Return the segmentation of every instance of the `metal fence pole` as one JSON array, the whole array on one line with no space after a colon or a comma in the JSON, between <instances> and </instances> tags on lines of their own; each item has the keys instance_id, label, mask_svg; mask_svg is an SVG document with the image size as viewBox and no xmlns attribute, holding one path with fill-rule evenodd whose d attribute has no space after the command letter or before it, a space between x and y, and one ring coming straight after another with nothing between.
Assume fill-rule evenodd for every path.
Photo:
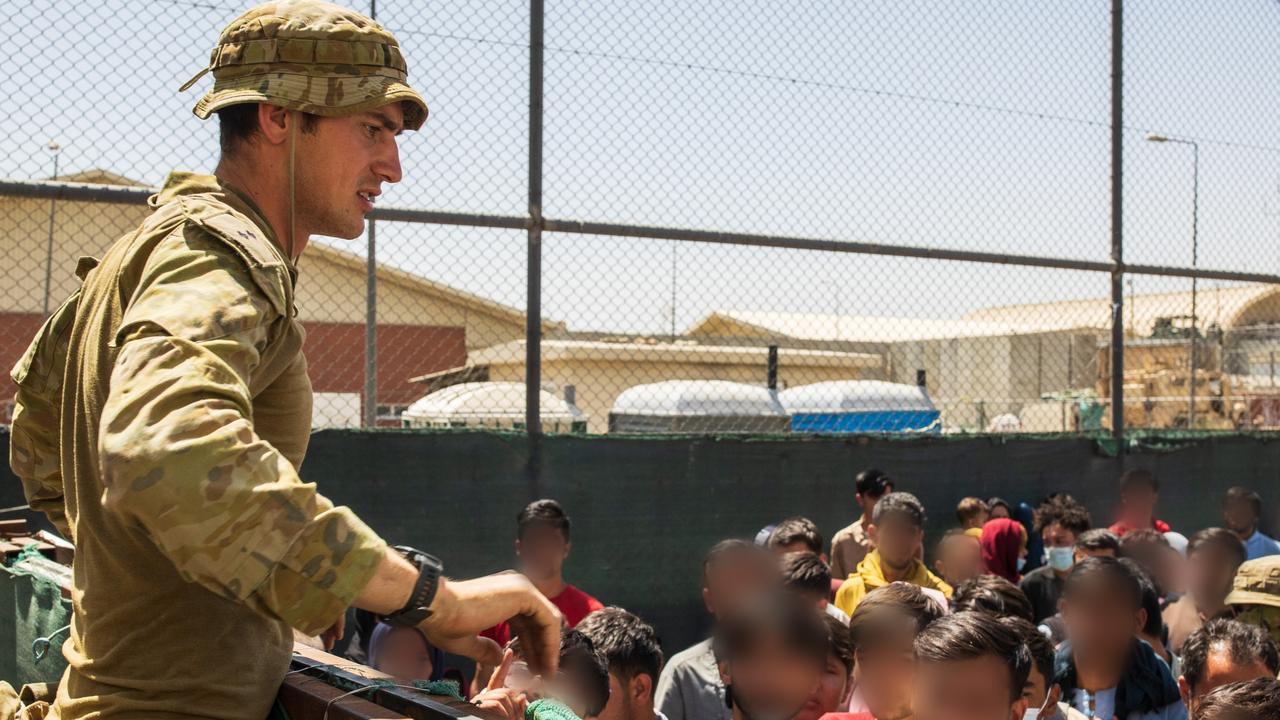
<instances>
[{"instance_id":1,"label":"metal fence pole","mask_svg":"<svg viewBox=\"0 0 1280 720\"><path fill-rule=\"evenodd\" d=\"M376 343L377 329L377 271L376 248L376 220L369 219L367 231L367 278L366 301L363 423L365 427L377 427L377 347Z\"/></svg>"},{"instance_id":2,"label":"metal fence pole","mask_svg":"<svg viewBox=\"0 0 1280 720\"><path fill-rule=\"evenodd\" d=\"M1124 458L1124 369L1123 284L1124 280L1122 216L1123 198L1123 146L1123 0L1112 0L1111 47L1111 291L1112 308L1111 329L1111 367L1112 433L1117 445L1118 457Z\"/></svg>"},{"instance_id":3,"label":"metal fence pole","mask_svg":"<svg viewBox=\"0 0 1280 720\"><path fill-rule=\"evenodd\" d=\"M528 441L528 477L531 499L541 495L539 489L541 469L541 427L539 398L541 385L541 260L543 220L542 213L543 80L544 0L530 0L529 108L528 211L530 218L527 247L526 370L526 430Z\"/></svg>"}]
</instances>

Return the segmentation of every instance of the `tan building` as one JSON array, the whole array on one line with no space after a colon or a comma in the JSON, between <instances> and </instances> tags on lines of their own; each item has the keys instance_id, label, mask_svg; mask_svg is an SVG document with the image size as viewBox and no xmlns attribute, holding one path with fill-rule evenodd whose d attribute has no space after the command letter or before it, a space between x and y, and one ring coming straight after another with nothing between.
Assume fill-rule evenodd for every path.
<instances>
[{"instance_id":1,"label":"tan building","mask_svg":"<svg viewBox=\"0 0 1280 720\"><path fill-rule=\"evenodd\" d=\"M6 371L13 366L48 312L52 311L79 283L73 272L79 255L100 256L115 239L132 231L149 213L147 206L0 197L0 252L7 260L0 289L0 364L6 370L0 388L5 405L0 420L7 422L14 388ZM526 329L524 312L383 264L378 269L377 379L379 404L388 417L421 395L421 387L409 382L410 375L462 365L468 350L523 338ZM305 350L317 396L317 422L322 425L358 425L363 391L367 269L364 256L321 242L313 242L300 261L297 306L308 335ZM99 169L59 178L66 182L145 187L140 183ZM348 247L362 252L364 240L353 240ZM51 238L52 262L47 258Z\"/></svg>"},{"instance_id":2,"label":"tan building","mask_svg":"<svg viewBox=\"0 0 1280 720\"><path fill-rule=\"evenodd\" d=\"M586 414L590 433L605 433L608 428L608 414L619 394L633 386L671 380L721 380L766 385L768 348L760 346L701 344L693 340L661 341L649 338L579 339L570 338L545 338L542 343L542 378L544 388L563 397L567 393L575 405ZM879 377L882 359L875 354L783 347L779 351L778 387L823 381ZM470 353L465 366L418 377L425 392L464 381L524 381L526 342L519 340Z\"/></svg>"}]
</instances>

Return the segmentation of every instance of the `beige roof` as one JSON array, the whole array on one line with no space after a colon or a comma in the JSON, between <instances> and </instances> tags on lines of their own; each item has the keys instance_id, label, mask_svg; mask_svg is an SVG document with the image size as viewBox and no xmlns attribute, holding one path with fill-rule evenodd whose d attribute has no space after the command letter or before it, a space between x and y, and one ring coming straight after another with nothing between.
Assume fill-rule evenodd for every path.
<instances>
[{"instance_id":1,"label":"beige roof","mask_svg":"<svg viewBox=\"0 0 1280 720\"><path fill-rule=\"evenodd\" d=\"M702 345L690 342L630 343L599 341L544 339L541 345L543 362L562 360L632 360L650 362L728 364L765 363L768 349L761 347ZM779 358L788 366L814 366L879 367L883 361L877 354L805 349L779 348ZM525 363L525 340L518 340L471 352L467 365L498 365L521 364Z\"/></svg>"},{"instance_id":2,"label":"beige roof","mask_svg":"<svg viewBox=\"0 0 1280 720\"><path fill-rule=\"evenodd\" d=\"M74 173L58 175L56 182L95 184L138 187L147 187L145 183L102 169L94 168ZM53 181L50 177L48 180Z\"/></svg>"},{"instance_id":3,"label":"beige roof","mask_svg":"<svg viewBox=\"0 0 1280 720\"><path fill-rule=\"evenodd\" d=\"M1010 321L983 321L960 319L940 319L905 317L850 316L827 314L759 312L753 311L719 311L710 314L695 323L687 332L692 336L790 337L799 339L834 342L882 343L945 338L994 336L1040 332L1042 328L1024 325Z\"/></svg>"},{"instance_id":4,"label":"beige roof","mask_svg":"<svg viewBox=\"0 0 1280 720\"><path fill-rule=\"evenodd\" d=\"M1280 323L1280 286L1261 284L1248 284L1229 287L1200 288L1197 294L1196 315L1201 328L1216 324L1225 329L1261 324ZM1108 328L1111 321L1111 302L1107 297L1083 300L1054 302L986 308L966 314L965 319L971 321L1018 324L1047 331L1081 328ZM1125 296L1124 327L1139 336L1150 336L1158 317L1191 316L1191 295L1189 291Z\"/></svg>"}]
</instances>

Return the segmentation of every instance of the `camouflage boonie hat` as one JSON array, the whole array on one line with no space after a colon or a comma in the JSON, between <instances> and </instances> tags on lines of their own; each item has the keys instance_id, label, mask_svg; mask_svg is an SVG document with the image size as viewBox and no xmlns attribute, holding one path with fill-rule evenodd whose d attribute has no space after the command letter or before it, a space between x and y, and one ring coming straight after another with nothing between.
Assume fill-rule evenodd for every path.
<instances>
[{"instance_id":1,"label":"camouflage boonie hat","mask_svg":"<svg viewBox=\"0 0 1280 720\"><path fill-rule=\"evenodd\" d=\"M180 88L186 90L208 71L214 75L214 87L195 105L193 113L204 120L221 108L244 103L266 103L327 117L346 116L399 101L403 103L405 128L417 131L425 121L428 110L424 99L407 84L407 67L395 36L368 17L333 4L311 0L285 0L262 4L244 13L223 30L208 66Z\"/></svg>"},{"instance_id":2,"label":"camouflage boonie hat","mask_svg":"<svg viewBox=\"0 0 1280 720\"><path fill-rule=\"evenodd\" d=\"M1233 589L1224 602L1234 605L1267 605L1280 607L1280 556L1271 556L1248 561L1240 566L1233 581Z\"/></svg>"}]
</instances>

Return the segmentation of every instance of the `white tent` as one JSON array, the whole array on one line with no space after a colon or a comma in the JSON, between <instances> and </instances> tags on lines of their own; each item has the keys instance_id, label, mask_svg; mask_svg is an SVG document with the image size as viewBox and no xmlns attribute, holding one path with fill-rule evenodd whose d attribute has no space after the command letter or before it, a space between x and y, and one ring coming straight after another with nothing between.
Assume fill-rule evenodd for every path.
<instances>
[{"instance_id":1,"label":"white tent","mask_svg":"<svg viewBox=\"0 0 1280 720\"><path fill-rule=\"evenodd\" d=\"M524 384L516 382L471 382L446 387L425 396L411 404L401 415L405 427L522 427L525 421L526 393ZM544 429L580 430L585 428L586 416L575 406L543 389L539 394L540 418Z\"/></svg>"},{"instance_id":2,"label":"white tent","mask_svg":"<svg viewBox=\"0 0 1280 720\"><path fill-rule=\"evenodd\" d=\"M875 380L852 380L823 382L791 388L779 393L779 399L788 413L849 412L862 411L931 411L935 409L924 388L918 386Z\"/></svg>"},{"instance_id":3,"label":"white tent","mask_svg":"<svg viewBox=\"0 0 1280 720\"><path fill-rule=\"evenodd\" d=\"M789 425L789 419L778 398L777 392L763 387L725 381L707 380L676 380L636 386L621 393L615 401L610 413L610 430L616 432L785 432Z\"/></svg>"}]
</instances>

